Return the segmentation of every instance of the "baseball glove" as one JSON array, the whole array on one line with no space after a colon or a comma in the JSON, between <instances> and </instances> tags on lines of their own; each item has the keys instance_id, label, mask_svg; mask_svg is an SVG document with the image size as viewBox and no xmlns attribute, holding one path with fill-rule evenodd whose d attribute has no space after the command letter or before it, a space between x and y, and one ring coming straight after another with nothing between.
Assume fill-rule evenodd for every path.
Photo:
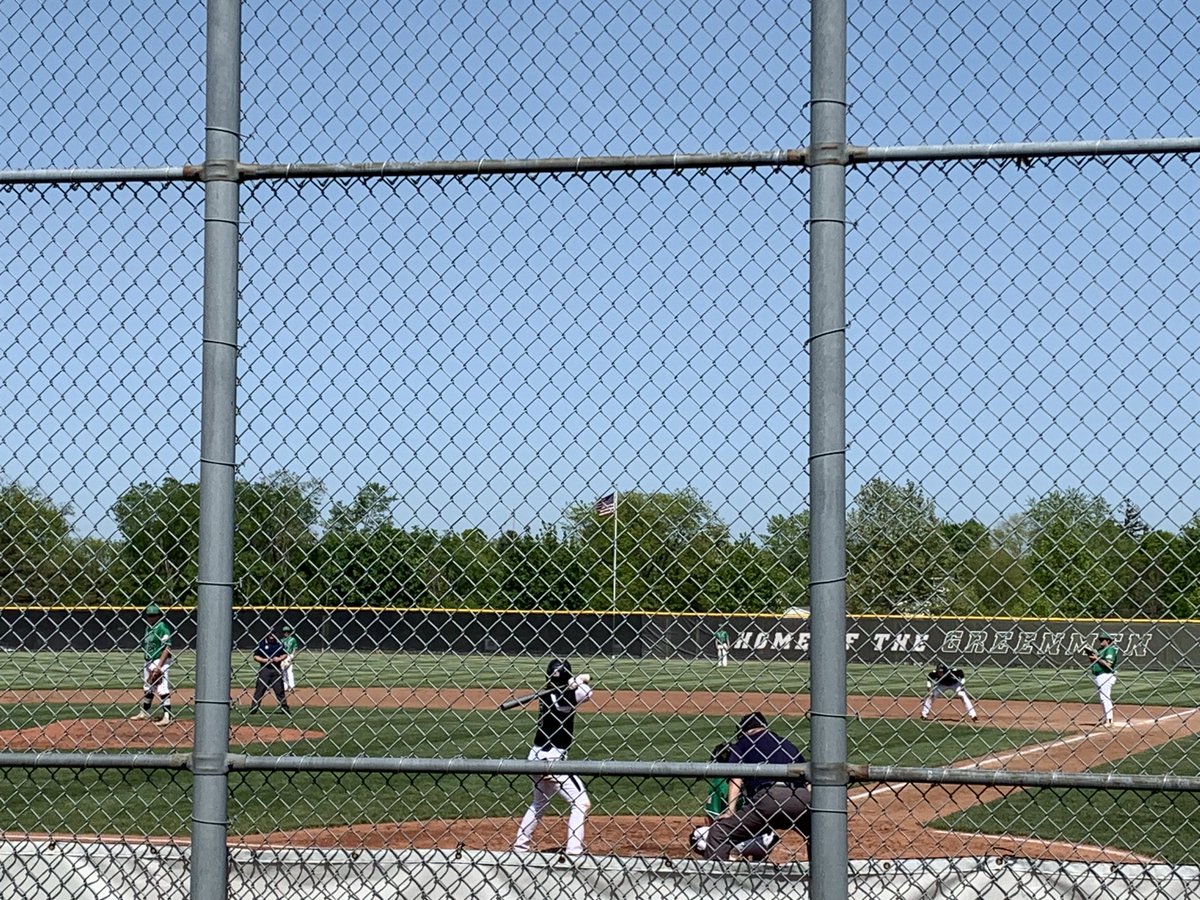
<instances>
[{"instance_id":1,"label":"baseball glove","mask_svg":"<svg viewBox=\"0 0 1200 900\"><path fill-rule=\"evenodd\" d=\"M161 668L157 666L150 666L147 672L146 679L151 686L157 686L161 681L163 676L163 672Z\"/></svg>"}]
</instances>

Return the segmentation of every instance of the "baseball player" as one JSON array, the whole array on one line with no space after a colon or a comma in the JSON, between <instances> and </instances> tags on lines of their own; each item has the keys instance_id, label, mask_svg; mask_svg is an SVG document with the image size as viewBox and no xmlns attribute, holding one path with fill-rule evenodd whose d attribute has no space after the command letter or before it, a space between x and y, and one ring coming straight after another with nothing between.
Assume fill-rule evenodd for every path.
<instances>
[{"instance_id":1,"label":"baseball player","mask_svg":"<svg viewBox=\"0 0 1200 900\"><path fill-rule=\"evenodd\" d=\"M711 824L727 811L730 782L729 778L715 777L708 780L709 791L705 807L705 824L693 830L689 842L692 849L699 853L705 849ZM741 859L756 861L765 859L770 850L779 839L778 834L768 826L764 831L734 846L734 851ZM732 744L724 743L715 747L710 756L711 763L729 763Z\"/></svg>"},{"instance_id":2,"label":"baseball player","mask_svg":"<svg viewBox=\"0 0 1200 900\"><path fill-rule=\"evenodd\" d=\"M534 741L527 758L531 760L554 760L565 759L574 738L576 707L593 695L589 674L574 676L568 660L550 659L546 671L546 685L540 698ZM580 778L574 775L543 775L534 777L532 802L520 822L513 848L516 853L530 853L533 833L551 799L558 793L570 804L566 853L572 857L584 853L584 827L591 805L586 789Z\"/></svg>"},{"instance_id":3,"label":"baseball player","mask_svg":"<svg viewBox=\"0 0 1200 900\"><path fill-rule=\"evenodd\" d=\"M725 812L728 802L729 782L728 778L711 778L708 782L708 794L704 809L707 826L711 825L713 821ZM710 756L710 761L714 763L728 763L730 756L730 744L724 742L713 749Z\"/></svg>"},{"instance_id":4,"label":"baseball player","mask_svg":"<svg viewBox=\"0 0 1200 900\"><path fill-rule=\"evenodd\" d=\"M965 672L961 669L949 669L946 665L939 663L927 677L927 692L922 703L921 720L929 720L934 700L948 695L962 699L967 716L974 722L978 719L975 705L965 688Z\"/></svg>"},{"instance_id":5,"label":"baseball player","mask_svg":"<svg viewBox=\"0 0 1200 900\"><path fill-rule=\"evenodd\" d=\"M250 714L259 712L261 701L267 690L273 690L279 705L279 711L286 714L290 711L284 690L282 664L288 655L284 646L277 638L274 629L268 629L267 635L256 645L253 657L260 667L256 681L255 691L249 709Z\"/></svg>"},{"instance_id":6,"label":"baseball player","mask_svg":"<svg viewBox=\"0 0 1200 900\"><path fill-rule=\"evenodd\" d=\"M1099 651L1089 648L1084 651L1090 664L1089 670L1096 688L1098 698L1102 708L1102 720L1097 724L1111 727L1114 723L1114 704L1112 698L1112 693L1115 682L1120 653L1109 633L1101 630L1097 639L1100 646Z\"/></svg>"},{"instance_id":7,"label":"baseball player","mask_svg":"<svg viewBox=\"0 0 1200 900\"><path fill-rule=\"evenodd\" d=\"M172 662L171 646L172 632L160 607L152 602L145 609L143 614L147 622L142 641L144 663L142 672L144 696L140 710L131 716L131 720L150 719L153 699L156 694L160 698L161 717L155 721L160 725L167 725L172 721L170 694L169 670Z\"/></svg>"},{"instance_id":8,"label":"baseball player","mask_svg":"<svg viewBox=\"0 0 1200 900\"><path fill-rule=\"evenodd\" d=\"M795 829L808 838L811 827L810 808L811 796L806 780L801 777L779 781L735 778L730 779L726 811L710 825L693 832L692 843L695 850L710 859L729 860L735 851L743 858L762 859L779 838L772 829L779 828ZM738 726L738 737L729 750L732 763L792 765L805 762L805 758L793 743L771 731L765 716L758 711L743 717Z\"/></svg>"},{"instance_id":9,"label":"baseball player","mask_svg":"<svg viewBox=\"0 0 1200 900\"><path fill-rule=\"evenodd\" d=\"M730 638L727 628L723 625L716 631L714 635L717 657L717 663L718 667L724 667L728 666L729 660Z\"/></svg>"},{"instance_id":10,"label":"baseball player","mask_svg":"<svg viewBox=\"0 0 1200 900\"><path fill-rule=\"evenodd\" d=\"M293 634L293 629L287 624L281 625L282 643L287 655L281 666L283 673L283 685L285 693L290 696L294 693L296 676L295 669L295 657L298 652L299 646L298 638Z\"/></svg>"}]
</instances>

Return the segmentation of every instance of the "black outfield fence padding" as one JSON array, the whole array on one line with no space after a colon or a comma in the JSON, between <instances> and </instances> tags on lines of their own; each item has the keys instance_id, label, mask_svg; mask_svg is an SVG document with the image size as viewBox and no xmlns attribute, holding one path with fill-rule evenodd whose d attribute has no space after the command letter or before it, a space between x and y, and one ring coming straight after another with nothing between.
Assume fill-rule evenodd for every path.
<instances>
[{"instance_id":1,"label":"black outfield fence padding","mask_svg":"<svg viewBox=\"0 0 1200 900\"><path fill-rule=\"evenodd\" d=\"M730 616L637 613L308 608L287 610L242 609L234 611L234 645L248 650L271 628L291 627L306 648L342 651L536 656L561 655L697 659L715 656L715 632L722 627L729 632L732 661L808 661L811 624L806 617ZM1129 667L1159 670L1200 668L1200 621L1140 621L1128 623L1075 620L913 618L860 616L847 619L847 646L849 662L923 665L936 660L975 666L1055 667L1077 661L1084 646L1093 646L1101 628L1114 635ZM69 609L7 607L0 609L0 645L7 650L135 650L145 626L138 610L101 608ZM180 648L196 646L195 610L166 610Z\"/></svg>"}]
</instances>

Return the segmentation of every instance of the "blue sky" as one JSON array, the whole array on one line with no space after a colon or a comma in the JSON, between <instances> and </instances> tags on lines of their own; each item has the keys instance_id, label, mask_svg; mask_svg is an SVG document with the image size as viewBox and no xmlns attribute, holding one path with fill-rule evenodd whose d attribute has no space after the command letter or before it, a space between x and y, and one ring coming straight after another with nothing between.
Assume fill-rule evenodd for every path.
<instances>
[{"instance_id":1,"label":"blue sky","mask_svg":"<svg viewBox=\"0 0 1200 900\"><path fill-rule=\"evenodd\" d=\"M240 461L244 478L283 468L323 480L339 500L370 479L392 486L401 524L498 529L556 520L565 507L611 491L695 488L737 532L762 530L767 515L803 509L807 492L807 178L803 172L718 172L363 184L247 184L244 195ZM1116 504L1128 495L1154 524L1179 525L1200 509L1193 462L1200 430L1183 411L1194 408L1200 338L1194 166L1180 159L1040 164L878 167L849 173L850 489L873 475L921 481L945 515L994 522L1050 488L1082 486ZM418 159L768 149L807 142L807 4L607 3L468 6L451 18L435 3L255 3L244 15L244 159L262 161ZM119 490L135 481L197 477L202 190L190 185L7 190L0 289L8 299L3 356L3 474L73 504L79 532L113 533L108 511ZM1198 16L1180 1L1156 6L1028 3L850 4L850 140L858 145L1198 135ZM0 25L0 69L17 90L0 113L0 167L176 166L202 158L203 15L190 4L135 3L72 3L26 11Z\"/></svg>"}]
</instances>

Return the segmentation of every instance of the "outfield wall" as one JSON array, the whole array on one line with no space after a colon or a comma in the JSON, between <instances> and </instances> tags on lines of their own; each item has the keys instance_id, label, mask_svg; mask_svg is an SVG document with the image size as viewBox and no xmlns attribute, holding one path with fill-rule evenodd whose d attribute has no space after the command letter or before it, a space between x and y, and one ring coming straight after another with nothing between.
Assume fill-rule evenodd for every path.
<instances>
[{"instance_id":1,"label":"outfield wall","mask_svg":"<svg viewBox=\"0 0 1200 900\"><path fill-rule=\"evenodd\" d=\"M731 659L805 661L809 656L809 619L797 617L688 615L676 614L319 609L289 610L235 610L234 633L235 646L248 650L269 627L287 622L310 650L471 654L604 656L695 659L714 656L714 632L723 626L731 636ZM1028 668L1055 667L1077 663L1081 647L1094 644L1099 625L1094 621L1047 621L1028 619L951 619L884 617L854 617L847 620L847 650L851 663L925 665L936 659L959 665L1010 665ZM137 611L106 608L80 610L0 607L0 646L8 650L136 650L145 624ZM1200 622L1141 621L1109 622L1102 626L1116 636L1127 666L1145 669L1200 669ZM168 612L180 647L194 646L196 635L194 610Z\"/></svg>"}]
</instances>

